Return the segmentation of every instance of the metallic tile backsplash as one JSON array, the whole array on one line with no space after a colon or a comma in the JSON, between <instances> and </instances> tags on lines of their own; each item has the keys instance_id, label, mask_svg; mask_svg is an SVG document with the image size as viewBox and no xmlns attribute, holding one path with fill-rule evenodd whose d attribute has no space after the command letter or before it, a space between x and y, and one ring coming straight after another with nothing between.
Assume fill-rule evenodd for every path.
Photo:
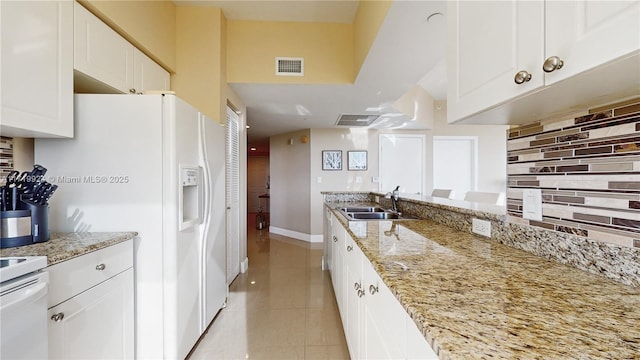
<instances>
[{"instance_id":1,"label":"metallic tile backsplash","mask_svg":"<svg viewBox=\"0 0 640 360\"><path fill-rule=\"evenodd\" d=\"M6 177L13 168L13 138L0 136L0 185L4 183Z\"/></svg>"},{"instance_id":2,"label":"metallic tile backsplash","mask_svg":"<svg viewBox=\"0 0 640 360\"><path fill-rule=\"evenodd\" d=\"M640 163L640 98L634 101L595 110L587 115L549 122L542 122L511 129L508 134L507 152L508 166L507 210L511 221L589 238L595 241L627 247L640 247ZM527 188L537 188L542 189L543 221L522 220L523 192Z\"/></svg>"}]
</instances>

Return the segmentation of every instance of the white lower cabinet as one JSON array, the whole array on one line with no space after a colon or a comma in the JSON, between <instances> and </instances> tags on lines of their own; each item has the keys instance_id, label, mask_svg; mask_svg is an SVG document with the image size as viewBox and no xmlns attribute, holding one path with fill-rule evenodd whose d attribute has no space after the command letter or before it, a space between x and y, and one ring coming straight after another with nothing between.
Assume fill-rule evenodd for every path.
<instances>
[{"instance_id":1,"label":"white lower cabinet","mask_svg":"<svg viewBox=\"0 0 640 360\"><path fill-rule=\"evenodd\" d=\"M341 316L344 325L347 318L343 315L346 315L345 302L340 300L343 298L345 281L343 277L343 270L344 266L343 261L343 255L344 251L341 251L341 247L344 247L345 234L345 230L335 218L335 215L332 220L332 232L331 237L332 241L331 248L332 248L331 263L330 267L331 271L332 284Z\"/></svg>"},{"instance_id":2,"label":"white lower cabinet","mask_svg":"<svg viewBox=\"0 0 640 360\"><path fill-rule=\"evenodd\" d=\"M363 328L364 336L363 357L367 359L402 359L406 358L405 340L406 336L406 319L408 315L386 285L382 281L368 261L363 261L363 273L365 292L363 299Z\"/></svg>"},{"instance_id":3,"label":"white lower cabinet","mask_svg":"<svg viewBox=\"0 0 640 360\"><path fill-rule=\"evenodd\" d=\"M133 294L133 270L129 269L124 272L48 310L50 320L49 329L49 359L134 359Z\"/></svg>"},{"instance_id":4,"label":"white lower cabinet","mask_svg":"<svg viewBox=\"0 0 640 360\"><path fill-rule=\"evenodd\" d=\"M363 337L362 339L363 314L362 300L365 295L362 272L362 261L363 255L358 247L350 237L345 236L344 246L341 250L343 253L343 268L345 283L343 290L344 292L342 301L346 304L346 313L343 320L343 325L347 343L352 359L363 359Z\"/></svg>"},{"instance_id":5,"label":"white lower cabinet","mask_svg":"<svg viewBox=\"0 0 640 360\"><path fill-rule=\"evenodd\" d=\"M435 360L439 359L434 351L408 314L405 315L406 325L406 359Z\"/></svg>"},{"instance_id":6,"label":"white lower cabinet","mask_svg":"<svg viewBox=\"0 0 640 360\"><path fill-rule=\"evenodd\" d=\"M49 321L48 328L49 359L134 359L134 286L133 253L132 240L123 243L87 254L52 266L47 269L51 275L50 292L48 296L49 307L48 314ZM82 288L69 286L70 283L83 284Z\"/></svg>"},{"instance_id":7,"label":"white lower cabinet","mask_svg":"<svg viewBox=\"0 0 640 360\"><path fill-rule=\"evenodd\" d=\"M332 257L331 276L350 354L352 359L439 359L414 322L390 290L382 280L365 255L339 222L334 218L332 222Z\"/></svg>"}]
</instances>

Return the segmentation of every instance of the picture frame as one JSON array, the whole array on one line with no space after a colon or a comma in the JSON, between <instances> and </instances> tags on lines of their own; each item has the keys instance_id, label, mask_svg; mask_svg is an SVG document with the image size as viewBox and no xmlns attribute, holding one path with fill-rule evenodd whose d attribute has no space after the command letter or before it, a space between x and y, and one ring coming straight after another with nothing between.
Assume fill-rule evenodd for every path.
<instances>
[{"instance_id":1,"label":"picture frame","mask_svg":"<svg viewBox=\"0 0 640 360\"><path fill-rule=\"evenodd\" d=\"M356 151L348 151L348 171L367 171L367 150L358 150Z\"/></svg>"},{"instance_id":2,"label":"picture frame","mask_svg":"<svg viewBox=\"0 0 640 360\"><path fill-rule=\"evenodd\" d=\"M342 150L322 150L322 171L337 171L342 170Z\"/></svg>"}]
</instances>

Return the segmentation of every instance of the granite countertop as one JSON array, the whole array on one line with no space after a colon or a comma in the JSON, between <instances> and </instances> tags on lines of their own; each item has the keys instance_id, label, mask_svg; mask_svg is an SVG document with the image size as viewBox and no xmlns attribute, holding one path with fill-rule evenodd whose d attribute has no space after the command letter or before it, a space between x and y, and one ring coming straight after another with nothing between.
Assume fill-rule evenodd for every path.
<instances>
[{"instance_id":1,"label":"granite countertop","mask_svg":"<svg viewBox=\"0 0 640 360\"><path fill-rule=\"evenodd\" d=\"M612 280L551 261L470 233L461 232L429 220L401 221L348 221L335 210L337 216L371 262L385 283L403 306L441 359L640 359L640 289L618 283Z\"/></svg>"},{"instance_id":2,"label":"granite countertop","mask_svg":"<svg viewBox=\"0 0 640 360\"><path fill-rule=\"evenodd\" d=\"M425 195L401 194L400 198L406 203L427 204L431 207L454 211L460 213L476 216L489 219L501 220L505 220L506 216L506 207L502 205L496 205L477 202L473 202L461 200L442 198ZM375 196L384 197L384 193L370 192Z\"/></svg>"},{"instance_id":3,"label":"granite countertop","mask_svg":"<svg viewBox=\"0 0 640 360\"><path fill-rule=\"evenodd\" d=\"M23 246L10 248L0 249L0 257L39 256L47 256L47 265L50 266L63 261L122 242L132 239L139 234L136 232L87 232L85 233L51 233L50 240L46 242Z\"/></svg>"}]
</instances>

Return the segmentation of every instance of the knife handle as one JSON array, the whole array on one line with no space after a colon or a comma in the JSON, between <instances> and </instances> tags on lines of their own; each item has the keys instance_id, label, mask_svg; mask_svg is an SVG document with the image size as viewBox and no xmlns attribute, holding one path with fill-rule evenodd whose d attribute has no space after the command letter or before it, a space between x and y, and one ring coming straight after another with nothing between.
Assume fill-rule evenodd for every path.
<instances>
[{"instance_id":1,"label":"knife handle","mask_svg":"<svg viewBox=\"0 0 640 360\"><path fill-rule=\"evenodd\" d=\"M7 196L6 187L4 186L0 188L0 200L1 204L0 211L7 211Z\"/></svg>"},{"instance_id":2,"label":"knife handle","mask_svg":"<svg viewBox=\"0 0 640 360\"><path fill-rule=\"evenodd\" d=\"M11 200L11 210L15 210L17 209L18 199L19 199L18 194L18 190L17 186L15 186L11 188L11 196L10 194Z\"/></svg>"}]
</instances>

